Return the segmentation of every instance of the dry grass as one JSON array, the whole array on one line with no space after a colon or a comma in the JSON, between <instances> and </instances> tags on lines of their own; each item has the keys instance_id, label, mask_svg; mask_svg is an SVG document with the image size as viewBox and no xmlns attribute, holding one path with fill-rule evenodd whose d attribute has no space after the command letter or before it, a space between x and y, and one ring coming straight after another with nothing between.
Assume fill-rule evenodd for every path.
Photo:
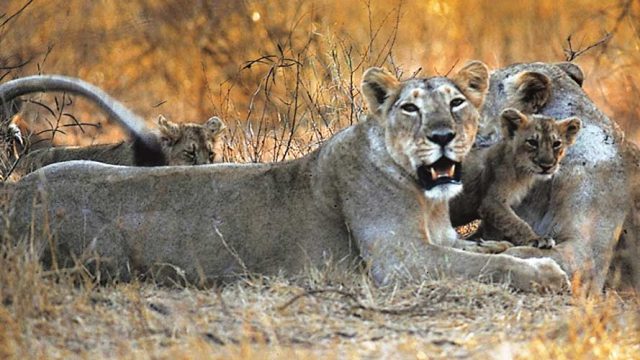
<instances>
[{"instance_id":1,"label":"dry grass","mask_svg":"<svg viewBox=\"0 0 640 360\"><path fill-rule=\"evenodd\" d=\"M445 73L467 59L478 58L495 67L518 61L558 61L564 59L567 35L572 35L572 49L584 49L610 32L610 40L577 57L586 74L585 90L635 139L640 108L634 105L640 95L640 2L627 0L609 2L556 0L530 2L496 1L368 1L189 1L185 0L112 2L75 0L45 1L14 0L0 3L0 80L38 73L60 73L80 77L105 89L149 120L161 113L174 121L203 121L215 113L230 125L221 154L228 161L271 161L302 156L340 129L359 120L364 111L358 85L362 73L368 66L385 66L401 77ZM0 358L296 358L473 358L632 359L640 354L639 303L637 296L610 293L594 299L581 296L540 296L515 293L498 286L444 279L405 289L376 289L361 275L311 272L303 279L266 278L246 280L221 289L165 288L149 283L96 285L87 274L43 270L32 251L2 243L0 254ZM88 103L59 94L31 96L18 122L45 140L55 133L54 143L86 144L115 141L123 136ZM98 123L105 126L69 126L77 123Z\"/></svg>"},{"instance_id":2,"label":"dry grass","mask_svg":"<svg viewBox=\"0 0 640 360\"><path fill-rule=\"evenodd\" d=\"M254 359L294 357L299 358L463 358L586 358L633 359L640 350L640 317L638 298L611 293L598 299L564 295L535 295L514 293L500 286L466 281L440 280L404 288L381 289L372 287L365 276L356 274L336 274L311 271L303 278L295 280L280 277L248 279L219 289L167 288L148 283L112 284L100 286L67 275L55 276L41 270L39 264L27 249L16 249L4 245L0 278L0 358L93 358L100 357L135 358L195 358Z\"/></svg>"}]
</instances>

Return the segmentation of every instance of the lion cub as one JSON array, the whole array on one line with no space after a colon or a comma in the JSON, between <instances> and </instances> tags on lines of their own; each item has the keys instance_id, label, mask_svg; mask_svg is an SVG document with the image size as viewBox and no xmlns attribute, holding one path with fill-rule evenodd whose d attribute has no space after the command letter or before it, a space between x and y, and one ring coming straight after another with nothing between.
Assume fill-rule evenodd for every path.
<instances>
[{"instance_id":1,"label":"lion cub","mask_svg":"<svg viewBox=\"0 0 640 360\"><path fill-rule=\"evenodd\" d=\"M224 123L217 117L212 117L205 124L179 123L173 123L161 115L158 119L159 133L163 149L168 165L194 165L209 164L214 162L215 139L225 127ZM133 142L122 142L115 144L106 144L81 147L62 146L36 150L28 153L20 158L9 178L14 181L27 174L47 165L59 162L75 160L91 160L110 164L134 166L134 159Z\"/></svg>"},{"instance_id":2,"label":"lion cub","mask_svg":"<svg viewBox=\"0 0 640 360\"><path fill-rule=\"evenodd\" d=\"M573 117L558 121L550 117L539 115L525 115L515 109L507 108L500 114L503 140L491 147L474 152L463 162L462 179L464 186L463 193L454 199L467 208L467 219L456 219L454 223L463 220L467 223L480 217L483 221L481 232L485 234L497 234L516 245L529 245L540 248L550 248L556 245L552 238L540 236L511 209L522 201L536 181L550 179L557 171L568 147L573 144L582 125L580 119Z\"/></svg>"}]
</instances>

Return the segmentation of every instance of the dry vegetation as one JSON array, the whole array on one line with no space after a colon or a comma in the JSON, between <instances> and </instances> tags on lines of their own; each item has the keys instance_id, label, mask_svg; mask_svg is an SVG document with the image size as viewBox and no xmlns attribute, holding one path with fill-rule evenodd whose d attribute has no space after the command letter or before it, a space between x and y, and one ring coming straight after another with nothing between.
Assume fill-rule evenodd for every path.
<instances>
[{"instance_id":1,"label":"dry vegetation","mask_svg":"<svg viewBox=\"0 0 640 360\"><path fill-rule=\"evenodd\" d=\"M161 1L11 0L0 2L0 81L37 73L58 73L80 77L101 87L150 120L160 113L175 121L201 122L213 115L221 116L229 126L222 151L226 161L268 161L299 157L308 152L334 132L358 120L364 112L358 86L363 71L370 66L386 66L402 77L445 73L467 59L481 59L494 68L517 61L557 61L572 57L586 72L585 89L605 112L618 122L633 140L639 135L636 122L640 115L640 2L631 0L595 1L541 0L527 3L511 1L316 1L305 0L243 1ZM80 270L58 273L42 269L30 250L3 245L0 251L0 358L68 357L181 358L273 358L296 357L325 358L377 357L392 358L472 357L519 358L637 358L640 351L640 305L637 296L612 292L592 299L576 293L570 296L537 296L513 293L497 286L447 280L435 281L408 289L374 289L363 276L310 272L306 279L252 279L220 289L164 288L148 283L98 285ZM115 141L123 136L87 103L61 94L31 96L17 122L37 135L34 140L84 144ZM602 39L598 46L579 52Z\"/></svg>"}]
</instances>

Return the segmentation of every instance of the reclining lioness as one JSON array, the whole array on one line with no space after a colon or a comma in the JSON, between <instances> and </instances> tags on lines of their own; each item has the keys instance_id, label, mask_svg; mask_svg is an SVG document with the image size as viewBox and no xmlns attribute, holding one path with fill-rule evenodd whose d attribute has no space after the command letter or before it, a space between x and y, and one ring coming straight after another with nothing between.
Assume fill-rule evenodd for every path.
<instances>
[{"instance_id":1,"label":"reclining lioness","mask_svg":"<svg viewBox=\"0 0 640 360\"><path fill-rule=\"evenodd\" d=\"M460 164L474 141L478 118L477 107L482 103L488 84L488 71L484 64L472 61L451 78L439 77L411 79L402 82L379 68L367 69L361 87L370 109L369 118L338 133L313 152L297 160L267 164L222 164L194 167L125 168L86 162L67 162L45 167L6 187L11 197L6 226L15 239L33 239L40 246L45 263L69 266L78 261L102 277L115 277L126 280L138 273L151 274L157 279L182 279L202 285L235 278L243 274L295 274L310 266L324 266L327 262L347 268L362 260L376 284L383 285L398 281L414 281L442 274L457 277L509 283L517 289L561 289L567 282L566 274L551 259L519 259L511 256L478 254L452 248L459 242L449 220L447 201L461 190Z\"/></svg>"},{"instance_id":2,"label":"reclining lioness","mask_svg":"<svg viewBox=\"0 0 640 360\"><path fill-rule=\"evenodd\" d=\"M163 116L159 116L158 122L163 152L167 161L167 165L197 165L214 163L215 136L224 128L223 122L217 117L213 117L203 124L177 124L168 120ZM121 142L114 144L105 144L81 147L71 146L54 147L32 151L19 158L16 165L11 173L11 179L15 180L44 166L59 162L75 160L91 160L116 165L135 166L134 146L133 142Z\"/></svg>"}]
</instances>

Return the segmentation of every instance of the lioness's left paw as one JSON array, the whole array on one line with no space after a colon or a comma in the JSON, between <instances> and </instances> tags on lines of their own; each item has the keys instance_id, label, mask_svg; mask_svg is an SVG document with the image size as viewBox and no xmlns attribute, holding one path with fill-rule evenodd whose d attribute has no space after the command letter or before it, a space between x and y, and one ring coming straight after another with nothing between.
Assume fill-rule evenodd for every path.
<instances>
[{"instance_id":1,"label":"lioness's left paw","mask_svg":"<svg viewBox=\"0 0 640 360\"><path fill-rule=\"evenodd\" d=\"M531 246L542 249L549 249L553 248L556 244L555 240L553 238L549 237L539 237L531 242Z\"/></svg>"},{"instance_id":2,"label":"lioness's left paw","mask_svg":"<svg viewBox=\"0 0 640 360\"><path fill-rule=\"evenodd\" d=\"M492 254L496 254L501 253L514 246L512 243L505 241L499 241L485 240L479 239L477 243L473 245L464 247L464 250L479 253Z\"/></svg>"},{"instance_id":3,"label":"lioness's left paw","mask_svg":"<svg viewBox=\"0 0 640 360\"><path fill-rule=\"evenodd\" d=\"M513 247L513 243L506 241L481 240L479 243L479 246L484 249L486 249L486 253L501 253L512 247Z\"/></svg>"}]
</instances>

